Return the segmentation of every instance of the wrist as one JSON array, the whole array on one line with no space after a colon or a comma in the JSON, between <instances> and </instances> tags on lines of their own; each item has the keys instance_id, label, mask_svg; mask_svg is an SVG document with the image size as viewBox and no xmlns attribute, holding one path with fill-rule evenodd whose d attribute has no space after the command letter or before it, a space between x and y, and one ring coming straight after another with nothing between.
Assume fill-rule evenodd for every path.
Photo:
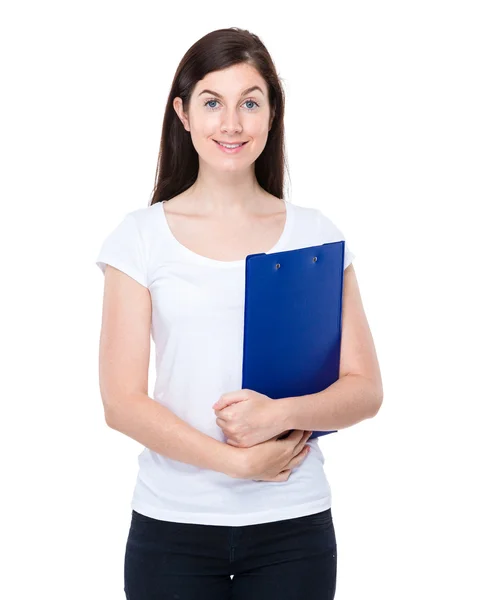
<instances>
[{"instance_id":1,"label":"wrist","mask_svg":"<svg viewBox=\"0 0 483 600\"><path fill-rule=\"evenodd\" d=\"M238 448L225 442L223 443L224 461L225 468L224 470L225 474L233 478L244 478L246 471L246 453L243 452L244 448Z\"/></svg>"},{"instance_id":2,"label":"wrist","mask_svg":"<svg viewBox=\"0 0 483 600\"><path fill-rule=\"evenodd\" d=\"M289 430L296 429L293 425L292 412L293 403L291 402L291 398L287 397L274 400L274 420L277 424L277 428L282 432Z\"/></svg>"}]
</instances>

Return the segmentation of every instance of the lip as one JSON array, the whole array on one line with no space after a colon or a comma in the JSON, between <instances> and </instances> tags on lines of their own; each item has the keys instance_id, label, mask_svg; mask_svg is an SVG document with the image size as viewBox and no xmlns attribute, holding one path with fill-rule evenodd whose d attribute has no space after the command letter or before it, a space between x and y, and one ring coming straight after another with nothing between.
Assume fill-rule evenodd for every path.
<instances>
[{"instance_id":1,"label":"lip","mask_svg":"<svg viewBox=\"0 0 483 600\"><path fill-rule=\"evenodd\" d=\"M222 151L229 154L235 154L241 151L248 142L225 142L231 144L237 144L235 143L242 144L242 145L235 148L230 149L223 146L216 140L212 139L217 145L218 148Z\"/></svg>"}]
</instances>

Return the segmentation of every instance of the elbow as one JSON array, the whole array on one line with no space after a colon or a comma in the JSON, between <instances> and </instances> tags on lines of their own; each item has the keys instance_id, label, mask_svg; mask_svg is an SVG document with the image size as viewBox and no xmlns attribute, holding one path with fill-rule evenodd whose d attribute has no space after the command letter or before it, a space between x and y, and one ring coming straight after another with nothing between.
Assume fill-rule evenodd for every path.
<instances>
[{"instance_id":1,"label":"elbow","mask_svg":"<svg viewBox=\"0 0 483 600\"><path fill-rule=\"evenodd\" d=\"M119 420L119 411L122 404L119 399L115 402L108 401L103 397L104 420L108 427L112 429L118 429L116 424Z\"/></svg>"},{"instance_id":2,"label":"elbow","mask_svg":"<svg viewBox=\"0 0 483 600\"><path fill-rule=\"evenodd\" d=\"M373 398L373 404L374 408L373 410L372 417L375 417L378 413L382 405L383 399L383 392L382 385L378 385L374 387Z\"/></svg>"},{"instance_id":3,"label":"elbow","mask_svg":"<svg viewBox=\"0 0 483 600\"><path fill-rule=\"evenodd\" d=\"M112 409L108 409L107 407L104 407L104 416L105 422L109 428L114 429L116 429L114 424L115 420L114 415Z\"/></svg>"},{"instance_id":4,"label":"elbow","mask_svg":"<svg viewBox=\"0 0 483 600\"><path fill-rule=\"evenodd\" d=\"M366 378L369 382L369 390L368 395L370 398L370 404L372 408L370 418L375 417L378 413L382 405L383 399L383 391L382 380L379 378Z\"/></svg>"},{"instance_id":5,"label":"elbow","mask_svg":"<svg viewBox=\"0 0 483 600\"><path fill-rule=\"evenodd\" d=\"M131 408L137 409L142 398L148 397L146 393L117 393L115 394L109 394L109 396L104 395L103 399L104 417L105 421L109 428L120 431L121 424L129 422L132 418Z\"/></svg>"},{"instance_id":6,"label":"elbow","mask_svg":"<svg viewBox=\"0 0 483 600\"><path fill-rule=\"evenodd\" d=\"M382 396L379 396L375 402L374 404L374 408L371 416L374 417L377 415L382 405L382 400L383 400Z\"/></svg>"}]
</instances>

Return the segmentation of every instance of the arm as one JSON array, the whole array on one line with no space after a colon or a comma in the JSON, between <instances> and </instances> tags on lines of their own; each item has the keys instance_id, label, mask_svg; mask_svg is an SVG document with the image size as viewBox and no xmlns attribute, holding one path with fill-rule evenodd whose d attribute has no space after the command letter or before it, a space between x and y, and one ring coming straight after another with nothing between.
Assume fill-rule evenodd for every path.
<instances>
[{"instance_id":1,"label":"arm","mask_svg":"<svg viewBox=\"0 0 483 600\"><path fill-rule=\"evenodd\" d=\"M365 419L375 417L382 403L383 391L381 375L372 336L365 314L353 265L349 265L344 274L340 371L338 380L324 390L313 394L296 397L288 397L277 400L275 404L281 428L320 431L338 430L349 427Z\"/></svg>"},{"instance_id":2,"label":"arm","mask_svg":"<svg viewBox=\"0 0 483 600\"><path fill-rule=\"evenodd\" d=\"M243 471L239 471L240 451L201 432L189 425L167 408L148 396L148 377L150 350L151 298L149 290L122 271L108 265L106 269L99 359L99 370L100 388L106 422L108 426L125 434L150 449L169 458L197 466L225 473L237 478Z\"/></svg>"},{"instance_id":3,"label":"arm","mask_svg":"<svg viewBox=\"0 0 483 600\"><path fill-rule=\"evenodd\" d=\"M323 391L313 394L302 396L289 397L276 400L276 409L279 413L279 418L284 430L298 429L302 430L323 431L338 430L349 427L363 420L375 416L381 403L380 396L373 382L361 376L348 374L338 380Z\"/></svg>"},{"instance_id":4,"label":"arm","mask_svg":"<svg viewBox=\"0 0 483 600\"><path fill-rule=\"evenodd\" d=\"M243 470L239 464L240 457L238 449L217 440L201 432L181 419L166 407L160 404L143 392L130 394L121 398L116 398L116 408L111 411L106 411L106 421L109 427L118 431L130 437L155 452L171 459L224 473L231 477L241 477Z\"/></svg>"}]
</instances>

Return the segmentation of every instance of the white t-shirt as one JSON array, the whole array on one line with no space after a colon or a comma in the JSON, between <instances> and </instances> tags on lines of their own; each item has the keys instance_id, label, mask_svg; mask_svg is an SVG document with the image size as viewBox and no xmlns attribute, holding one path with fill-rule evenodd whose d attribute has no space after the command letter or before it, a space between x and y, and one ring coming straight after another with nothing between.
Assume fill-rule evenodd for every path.
<instances>
[{"instance_id":1,"label":"white t-shirt","mask_svg":"<svg viewBox=\"0 0 483 600\"><path fill-rule=\"evenodd\" d=\"M153 398L196 429L224 443L224 432L217 424L212 406L223 393L241 389L245 282L245 260L221 261L199 255L177 241L168 225L163 202L129 212L104 241L96 261L103 273L107 263L122 271L150 290L152 301L151 335L156 349L156 377ZM325 460L316 438L309 441L311 451L299 467L295 468L286 482L267 482L233 478L223 473L172 460L145 447L138 457L139 469L131 505L132 509L149 517L176 522L215 525L242 526L305 516L328 509L331 505L331 490L323 468ZM345 239L341 231L319 209L295 205L285 200L287 215L284 231L270 253L312 246ZM345 244L345 269L355 256Z\"/></svg>"}]
</instances>

